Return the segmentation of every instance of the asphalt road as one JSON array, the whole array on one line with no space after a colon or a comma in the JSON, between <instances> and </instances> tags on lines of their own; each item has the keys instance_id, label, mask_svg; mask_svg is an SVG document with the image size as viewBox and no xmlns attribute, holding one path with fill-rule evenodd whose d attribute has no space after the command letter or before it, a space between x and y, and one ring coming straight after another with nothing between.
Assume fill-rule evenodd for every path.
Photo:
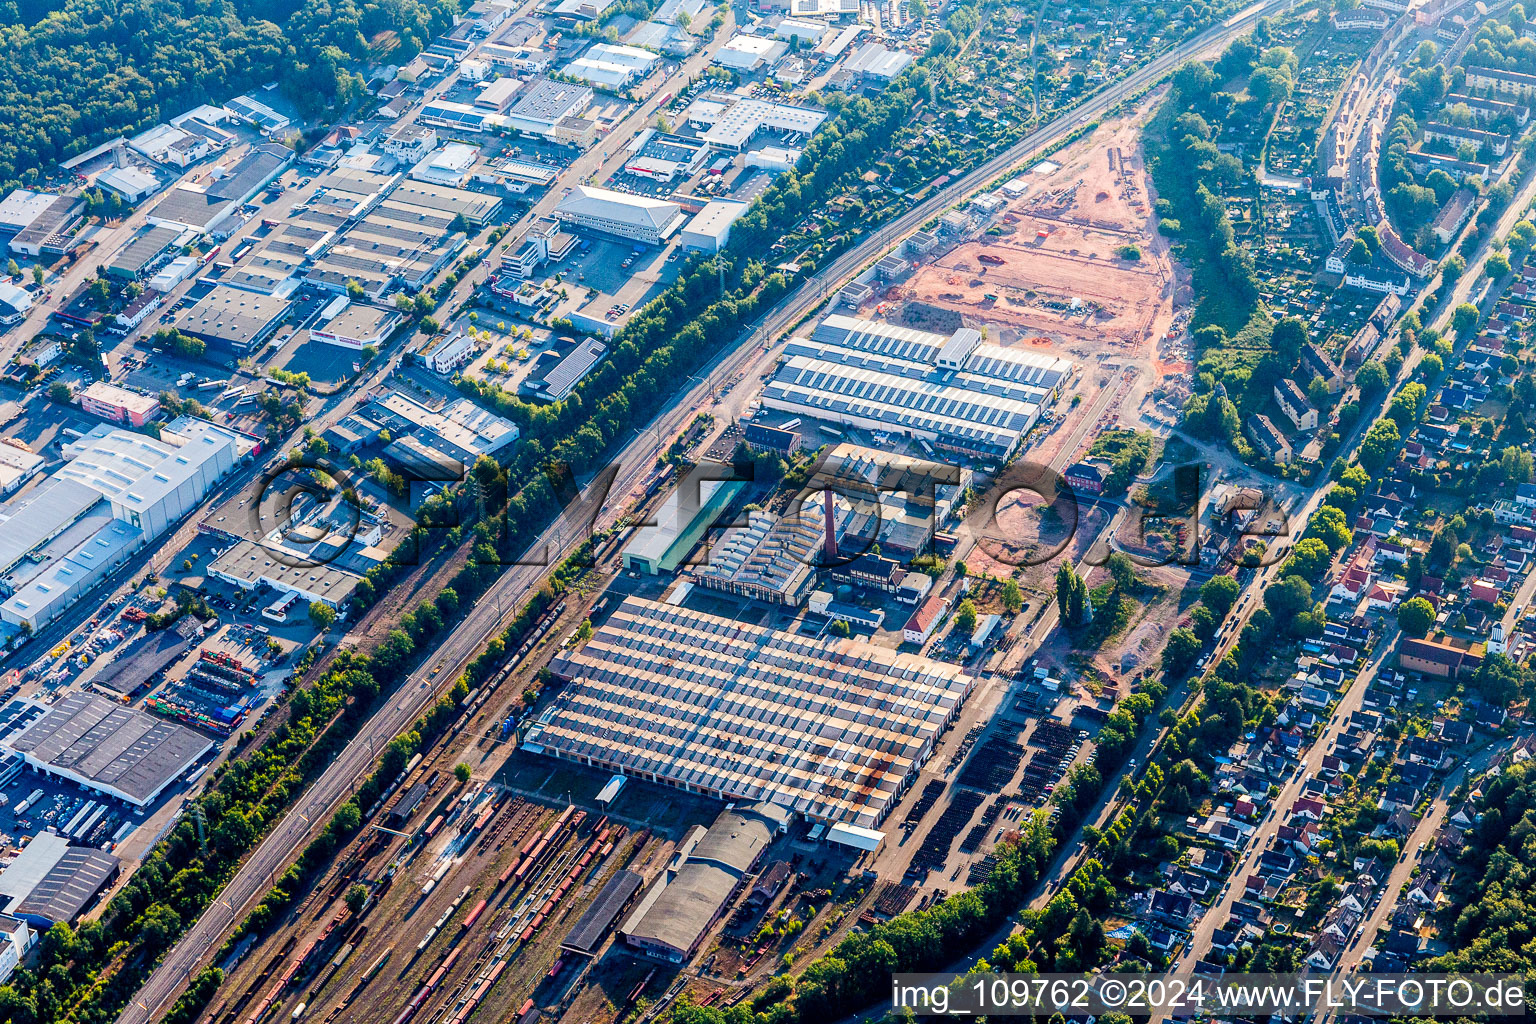
<instances>
[{"instance_id":1,"label":"asphalt road","mask_svg":"<svg viewBox=\"0 0 1536 1024\"><path fill-rule=\"evenodd\" d=\"M371 767L384 745L413 721L458 674L464 664L494 635L545 575L545 565L522 565L509 568L445 641L373 716L303 797L300 806L277 824L216 900L173 947L117 1019L119 1024L148 1024L172 1000L245 913ZM722 381L770 355L763 343L814 309L830 292L921 225L1068 133L1168 74L1181 63L1244 32L1260 18L1287 7L1293 0L1264 0L1152 62L1058 120L1034 132L858 244L805 281L729 352L716 358L687 393L679 396L654 422L628 443L609 468L616 473L608 494L624 497L650 472L663 443L708 403ZM589 534L587 503L577 501L562 514L537 545L548 552L547 563L557 563ZM598 514L600 529L614 519L617 509Z\"/></svg>"}]
</instances>

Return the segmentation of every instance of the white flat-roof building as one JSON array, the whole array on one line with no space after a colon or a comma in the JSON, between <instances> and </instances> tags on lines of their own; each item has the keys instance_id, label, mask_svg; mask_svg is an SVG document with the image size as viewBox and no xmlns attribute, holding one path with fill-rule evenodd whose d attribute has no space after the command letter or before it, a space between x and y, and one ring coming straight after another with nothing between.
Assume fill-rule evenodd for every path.
<instances>
[{"instance_id":1,"label":"white flat-roof building","mask_svg":"<svg viewBox=\"0 0 1536 1024\"><path fill-rule=\"evenodd\" d=\"M96 177L95 184L117 195L130 204L137 204L160 189L160 182L154 175L135 167L108 168Z\"/></svg>"},{"instance_id":2,"label":"white flat-roof building","mask_svg":"<svg viewBox=\"0 0 1536 1024\"><path fill-rule=\"evenodd\" d=\"M178 447L151 437L102 425L64 449L71 459L55 476L87 485L107 499L115 517L142 530L150 540L159 536L184 515L196 508L213 486L235 466L238 434L208 422L193 423L185 444Z\"/></svg>"},{"instance_id":3,"label":"white flat-roof building","mask_svg":"<svg viewBox=\"0 0 1536 1024\"><path fill-rule=\"evenodd\" d=\"M768 130L787 135L810 137L828 117L826 111L755 99L745 99L731 103L703 99L692 102L684 115L691 125L703 129L700 139L715 148L740 153L761 131Z\"/></svg>"},{"instance_id":4,"label":"white flat-roof building","mask_svg":"<svg viewBox=\"0 0 1536 1024\"><path fill-rule=\"evenodd\" d=\"M789 0L789 14L795 18L807 17L835 17L859 14L859 0Z\"/></svg>"},{"instance_id":5,"label":"white flat-roof building","mask_svg":"<svg viewBox=\"0 0 1536 1024\"><path fill-rule=\"evenodd\" d=\"M775 173L786 171L794 168L800 158L802 151L798 149L768 146L758 150L749 150L745 155L745 165Z\"/></svg>"},{"instance_id":6,"label":"white flat-roof building","mask_svg":"<svg viewBox=\"0 0 1536 1024\"><path fill-rule=\"evenodd\" d=\"M77 396L82 410L100 418L141 428L160 411L160 403L158 397L147 395L103 381L94 381Z\"/></svg>"},{"instance_id":7,"label":"white flat-roof building","mask_svg":"<svg viewBox=\"0 0 1536 1024\"><path fill-rule=\"evenodd\" d=\"M398 310L352 302L345 297L336 297L322 312L321 321L310 329L310 337L315 340L351 350L360 350L367 346L380 347L404 318Z\"/></svg>"},{"instance_id":8,"label":"white flat-roof building","mask_svg":"<svg viewBox=\"0 0 1536 1024\"><path fill-rule=\"evenodd\" d=\"M521 432L512 422L476 405L468 399L457 399L436 412L398 392L389 392L366 406L363 411L368 418L387 427L399 442L403 435L410 435L422 444L466 465L472 465L480 455L495 456L516 442Z\"/></svg>"},{"instance_id":9,"label":"white flat-roof building","mask_svg":"<svg viewBox=\"0 0 1536 1024\"><path fill-rule=\"evenodd\" d=\"M790 18L784 18L774 29L775 34L778 38L786 40L797 39L805 42L818 43L828 30L827 25L821 22L807 21Z\"/></svg>"},{"instance_id":10,"label":"white flat-roof building","mask_svg":"<svg viewBox=\"0 0 1536 1024\"><path fill-rule=\"evenodd\" d=\"M647 74L660 59L657 54L632 46L598 43L589 48L582 56L568 63L562 71L565 75L610 88L620 88Z\"/></svg>"},{"instance_id":11,"label":"white flat-roof building","mask_svg":"<svg viewBox=\"0 0 1536 1024\"><path fill-rule=\"evenodd\" d=\"M578 186L556 206L555 215L563 224L657 246L676 231L687 218L680 206L672 202L584 185Z\"/></svg>"},{"instance_id":12,"label":"white flat-roof building","mask_svg":"<svg viewBox=\"0 0 1536 1024\"><path fill-rule=\"evenodd\" d=\"M9 325L22 321L31 308L34 302L32 293L7 281L0 281L0 324Z\"/></svg>"},{"instance_id":13,"label":"white flat-roof building","mask_svg":"<svg viewBox=\"0 0 1536 1024\"><path fill-rule=\"evenodd\" d=\"M380 144L383 151L402 163L415 163L426 157L438 144L437 130L430 126L408 123L394 128L385 137Z\"/></svg>"},{"instance_id":14,"label":"white flat-roof building","mask_svg":"<svg viewBox=\"0 0 1536 1024\"><path fill-rule=\"evenodd\" d=\"M508 111L506 116L510 127L517 131L548 138L555 136L558 127L564 119L577 117L591 105L594 95L591 88L542 78L536 80Z\"/></svg>"},{"instance_id":15,"label":"white flat-roof building","mask_svg":"<svg viewBox=\"0 0 1536 1024\"><path fill-rule=\"evenodd\" d=\"M290 118L248 95L241 95L224 103L224 109L235 118L252 124L268 135L280 132L289 127L291 123Z\"/></svg>"},{"instance_id":16,"label":"white flat-roof building","mask_svg":"<svg viewBox=\"0 0 1536 1024\"><path fill-rule=\"evenodd\" d=\"M716 52L712 60L713 64L738 72L753 72L779 58L787 50L787 44L781 40L738 33Z\"/></svg>"},{"instance_id":17,"label":"white flat-roof building","mask_svg":"<svg viewBox=\"0 0 1536 1024\"><path fill-rule=\"evenodd\" d=\"M0 439L0 497L7 497L15 492L28 480L37 473L45 461L44 457L31 451L12 439Z\"/></svg>"},{"instance_id":18,"label":"white flat-roof building","mask_svg":"<svg viewBox=\"0 0 1536 1024\"><path fill-rule=\"evenodd\" d=\"M717 253L728 244L731 225L751 208L749 203L735 200L712 200L683 228L679 236L680 243L688 248Z\"/></svg>"},{"instance_id":19,"label":"white flat-roof building","mask_svg":"<svg viewBox=\"0 0 1536 1024\"><path fill-rule=\"evenodd\" d=\"M904 71L915 60L912 54L902 50L890 50L875 41L863 45L850 56L844 65L845 70L869 83L880 85L887 85Z\"/></svg>"},{"instance_id":20,"label":"white flat-roof building","mask_svg":"<svg viewBox=\"0 0 1536 1024\"><path fill-rule=\"evenodd\" d=\"M432 153L412 168L410 177L417 180L456 188L464 182L479 156L479 148L461 143L451 143Z\"/></svg>"},{"instance_id":21,"label":"white flat-roof building","mask_svg":"<svg viewBox=\"0 0 1536 1024\"><path fill-rule=\"evenodd\" d=\"M522 89L523 81L512 77L502 77L488 83L482 88L474 101L474 106L486 109L498 114L504 113Z\"/></svg>"},{"instance_id":22,"label":"white flat-roof building","mask_svg":"<svg viewBox=\"0 0 1536 1024\"><path fill-rule=\"evenodd\" d=\"M26 229L32 222L45 213L58 197L52 194L39 192L23 188L17 188L7 195L0 203L0 233L14 235Z\"/></svg>"}]
</instances>

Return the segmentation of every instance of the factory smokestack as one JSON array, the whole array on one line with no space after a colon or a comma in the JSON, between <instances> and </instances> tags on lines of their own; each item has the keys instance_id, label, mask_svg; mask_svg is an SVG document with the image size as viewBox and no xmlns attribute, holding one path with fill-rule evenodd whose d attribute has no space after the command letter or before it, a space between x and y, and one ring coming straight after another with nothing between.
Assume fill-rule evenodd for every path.
<instances>
[{"instance_id":1,"label":"factory smokestack","mask_svg":"<svg viewBox=\"0 0 1536 1024\"><path fill-rule=\"evenodd\" d=\"M837 549L835 529L833 490L829 487L824 489L823 495L824 515L824 557L826 566L830 567L836 562Z\"/></svg>"}]
</instances>

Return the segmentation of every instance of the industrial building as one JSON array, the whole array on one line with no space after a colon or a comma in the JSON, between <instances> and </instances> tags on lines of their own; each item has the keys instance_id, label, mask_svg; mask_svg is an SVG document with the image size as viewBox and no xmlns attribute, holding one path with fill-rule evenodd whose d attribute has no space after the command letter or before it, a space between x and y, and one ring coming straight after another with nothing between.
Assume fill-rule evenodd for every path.
<instances>
[{"instance_id":1,"label":"industrial building","mask_svg":"<svg viewBox=\"0 0 1536 1024\"><path fill-rule=\"evenodd\" d=\"M815 495L830 491L834 495L836 542L842 554L858 555L879 544L881 551L907 560L927 552L936 533L948 524L954 509L974 480L971 468L925 460L842 442L821 458L806 485L805 493Z\"/></svg>"},{"instance_id":2,"label":"industrial building","mask_svg":"<svg viewBox=\"0 0 1536 1024\"><path fill-rule=\"evenodd\" d=\"M763 131L771 131L783 137L803 139L814 133L828 117L826 111L757 99L729 100L705 96L693 101L684 113L687 122L701 131L700 139L713 147L730 152L740 152Z\"/></svg>"},{"instance_id":3,"label":"industrial building","mask_svg":"<svg viewBox=\"0 0 1536 1024\"><path fill-rule=\"evenodd\" d=\"M776 60L786 51L787 45L784 41L765 37L738 33L716 51L711 63L739 73L749 73L759 70L766 64Z\"/></svg>"},{"instance_id":4,"label":"industrial building","mask_svg":"<svg viewBox=\"0 0 1536 1024\"><path fill-rule=\"evenodd\" d=\"M531 383L535 396L543 400L552 402L563 401L603 358L608 352L607 346L593 338L584 338L559 360L541 381Z\"/></svg>"},{"instance_id":5,"label":"industrial building","mask_svg":"<svg viewBox=\"0 0 1536 1024\"><path fill-rule=\"evenodd\" d=\"M631 46L596 43L580 57L568 63L562 70L566 76L583 80L597 86L612 89L624 88L636 80L647 76L660 58L650 51Z\"/></svg>"},{"instance_id":6,"label":"industrial building","mask_svg":"<svg viewBox=\"0 0 1536 1024\"><path fill-rule=\"evenodd\" d=\"M644 884L642 876L631 870L621 869L611 877L573 926L561 944L562 951L588 957L595 956L608 930Z\"/></svg>"},{"instance_id":7,"label":"industrial building","mask_svg":"<svg viewBox=\"0 0 1536 1024\"><path fill-rule=\"evenodd\" d=\"M72 846L66 837L48 831L36 835L0 874L0 931L7 939L7 946L19 946L22 952L35 941L36 935L59 923L73 923L95 898L117 875L120 861L114 856L93 848ZM0 946L0 980L16 965L9 962L9 951Z\"/></svg>"},{"instance_id":8,"label":"industrial building","mask_svg":"<svg viewBox=\"0 0 1536 1024\"><path fill-rule=\"evenodd\" d=\"M149 223L220 235L233 228L241 208L283 172L293 162L294 154L288 147L270 143L254 147L245 157L222 173L216 168L203 183L179 182L150 209L147 218Z\"/></svg>"},{"instance_id":9,"label":"industrial building","mask_svg":"<svg viewBox=\"0 0 1536 1024\"><path fill-rule=\"evenodd\" d=\"M346 208L334 211L341 216L359 219L316 258L305 278L309 283L338 292L346 292L349 282L356 281L369 297L377 300L400 287L413 292L426 285L465 245L465 235L454 228L460 220L472 226L484 225L502 205L498 197L421 181L411 181L363 172L351 192L340 182L326 196Z\"/></svg>"},{"instance_id":10,"label":"industrial building","mask_svg":"<svg viewBox=\"0 0 1536 1024\"><path fill-rule=\"evenodd\" d=\"M549 669L567 684L524 736L525 749L726 800L770 800L814 820L876 827L900 798L967 697L971 683L958 667L850 639L817 638L631 596L623 602L584 645L558 654Z\"/></svg>"},{"instance_id":11,"label":"industrial building","mask_svg":"<svg viewBox=\"0 0 1536 1024\"><path fill-rule=\"evenodd\" d=\"M35 631L58 617L70 604L196 506L237 461L237 434L204 421L190 421L181 435L164 434L162 440L103 425L63 449L69 461L48 480L0 514L0 620Z\"/></svg>"},{"instance_id":12,"label":"industrial building","mask_svg":"<svg viewBox=\"0 0 1536 1024\"><path fill-rule=\"evenodd\" d=\"M802 605L816 585L815 564L824 547L825 529L821 503L807 502L797 513L779 517L761 510L749 512L747 525L727 531L710 549L707 563L694 569L691 575L699 585L765 603L794 607Z\"/></svg>"},{"instance_id":13,"label":"industrial building","mask_svg":"<svg viewBox=\"0 0 1536 1024\"><path fill-rule=\"evenodd\" d=\"M762 859L777 835L787 829L790 815L784 808L767 801L723 811L708 829L696 825L679 845L662 876L619 929L627 944L647 954L676 964L688 960Z\"/></svg>"},{"instance_id":14,"label":"industrial building","mask_svg":"<svg viewBox=\"0 0 1536 1024\"><path fill-rule=\"evenodd\" d=\"M267 104L257 100L249 95L241 95L224 103L223 108L228 114L237 119L255 125L265 134L270 135L283 131L292 123L288 116L277 111Z\"/></svg>"},{"instance_id":15,"label":"industrial building","mask_svg":"<svg viewBox=\"0 0 1536 1024\"><path fill-rule=\"evenodd\" d=\"M0 281L0 324L9 325L20 322L32 308L34 301L32 293L7 281Z\"/></svg>"},{"instance_id":16,"label":"industrial building","mask_svg":"<svg viewBox=\"0 0 1536 1024\"><path fill-rule=\"evenodd\" d=\"M81 409L90 414L113 422L142 427L159 413L160 405L158 397L150 396L102 381L93 381L78 396Z\"/></svg>"},{"instance_id":17,"label":"industrial building","mask_svg":"<svg viewBox=\"0 0 1536 1024\"><path fill-rule=\"evenodd\" d=\"M128 147L155 162L183 168L207 155L213 148L212 140L183 128L169 124L161 123L128 140Z\"/></svg>"},{"instance_id":18,"label":"industrial building","mask_svg":"<svg viewBox=\"0 0 1536 1024\"><path fill-rule=\"evenodd\" d=\"M99 174L95 180L97 186L117 195L130 205L135 205L151 195L160 188L160 181L155 175L134 166L110 168Z\"/></svg>"},{"instance_id":19,"label":"industrial building","mask_svg":"<svg viewBox=\"0 0 1536 1024\"><path fill-rule=\"evenodd\" d=\"M762 407L921 440L956 454L1000 462L1012 454L1025 434L1038 422L1042 410L1053 404L1072 367L1066 359L984 343L979 331L965 327L947 336L836 314L826 317L807 338L790 340L783 360L762 393Z\"/></svg>"},{"instance_id":20,"label":"industrial building","mask_svg":"<svg viewBox=\"0 0 1536 1024\"><path fill-rule=\"evenodd\" d=\"M159 260L174 247L183 233L180 229L163 226L148 226L137 234L117 252L104 269L105 273L120 280L131 281L140 279Z\"/></svg>"},{"instance_id":21,"label":"industrial building","mask_svg":"<svg viewBox=\"0 0 1536 1024\"><path fill-rule=\"evenodd\" d=\"M729 241L731 225L751 208L749 203L733 200L713 200L688 222L679 235L679 240L684 247L712 253L724 249Z\"/></svg>"},{"instance_id":22,"label":"industrial building","mask_svg":"<svg viewBox=\"0 0 1536 1024\"><path fill-rule=\"evenodd\" d=\"M11 224L25 218L26 224L19 228L8 244L12 252L33 256L62 256L76 244L77 237L71 232L84 216L85 204L83 195L78 192L68 192L60 195L30 194L38 198L25 200L12 208ZM17 197L13 192L7 203Z\"/></svg>"},{"instance_id":23,"label":"industrial building","mask_svg":"<svg viewBox=\"0 0 1536 1024\"><path fill-rule=\"evenodd\" d=\"M235 534L233 543L208 566L208 574L247 592L265 586L285 595L297 595L306 605L319 602L338 609L349 600L365 574L385 561L388 553L378 546L382 538L382 526L339 497L328 504L314 503L304 509L290 510L290 518L257 542ZM231 532L215 528L208 532L231 537ZM281 620L282 615L267 616Z\"/></svg>"},{"instance_id":24,"label":"industrial building","mask_svg":"<svg viewBox=\"0 0 1536 1024\"><path fill-rule=\"evenodd\" d=\"M49 209L60 196L17 187L0 202L0 235L13 236L26 229Z\"/></svg>"},{"instance_id":25,"label":"industrial building","mask_svg":"<svg viewBox=\"0 0 1536 1024\"><path fill-rule=\"evenodd\" d=\"M786 40L799 40L813 45L819 43L828 30L828 26L824 23L787 18L783 18L774 29L774 33L778 38Z\"/></svg>"},{"instance_id":26,"label":"industrial building","mask_svg":"<svg viewBox=\"0 0 1536 1024\"><path fill-rule=\"evenodd\" d=\"M706 480L700 471L696 470L681 481L656 513L653 523L639 527L623 550L622 561L625 569L653 575L674 572L739 493L746 487L745 481Z\"/></svg>"},{"instance_id":27,"label":"industrial building","mask_svg":"<svg viewBox=\"0 0 1536 1024\"><path fill-rule=\"evenodd\" d=\"M463 184L479 157L479 150L475 147L460 143L452 143L436 150L412 167L410 175L414 180L450 187L457 187Z\"/></svg>"},{"instance_id":28,"label":"industrial building","mask_svg":"<svg viewBox=\"0 0 1536 1024\"><path fill-rule=\"evenodd\" d=\"M417 116L417 121L423 126L434 126L462 132L478 133L485 131L495 123L501 123L501 119L491 112L472 105L442 100L426 102Z\"/></svg>"},{"instance_id":29,"label":"industrial building","mask_svg":"<svg viewBox=\"0 0 1536 1024\"><path fill-rule=\"evenodd\" d=\"M555 215L563 225L587 230L657 246L672 235L687 218L677 203L579 184L556 205Z\"/></svg>"},{"instance_id":30,"label":"industrial building","mask_svg":"<svg viewBox=\"0 0 1536 1024\"><path fill-rule=\"evenodd\" d=\"M576 119L591 105L594 95L592 88L540 78L533 82L520 98L508 111L506 116L509 126L519 132L560 141L560 125L569 119Z\"/></svg>"},{"instance_id":31,"label":"industrial building","mask_svg":"<svg viewBox=\"0 0 1536 1024\"><path fill-rule=\"evenodd\" d=\"M359 411L389 430L395 439L386 450L387 457L404 441L413 439L428 449L441 453L464 467L471 466L482 455L495 457L515 443L521 433L515 424L476 405L468 399L457 399L436 412L398 392L387 392Z\"/></svg>"},{"instance_id":32,"label":"industrial building","mask_svg":"<svg viewBox=\"0 0 1536 1024\"><path fill-rule=\"evenodd\" d=\"M343 296L337 298L325 307L318 322L310 330L310 337L315 340L356 351L371 346L378 349L402 321L404 315L398 310L352 302Z\"/></svg>"},{"instance_id":33,"label":"industrial building","mask_svg":"<svg viewBox=\"0 0 1536 1024\"><path fill-rule=\"evenodd\" d=\"M146 807L215 746L210 739L186 727L125 706L97 694L73 692L47 708L46 712L0 745L22 756L32 769L75 782L88 789L120 800L136 808Z\"/></svg>"},{"instance_id":34,"label":"industrial building","mask_svg":"<svg viewBox=\"0 0 1536 1024\"><path fill-rule=\"evenodd\" d=\"M870 42L858 48L845 62L844 70L865 83L884 87L900 75L914 60L913 55L903 50L890 50L878 43Z\"/></svg>"},{"instance_id":35,"label":"industrial building","mask_svg":"<svg viewBox=\"0 0 1536 1024\"><path fill-rule=\"evenodd\" d=\"M284 298L217 284L176 318L172 325L182 333L201 340L210 346L217 346L239 353L245 353L258 349L270 338L290 309L290 303Z\"/></svg>"},{"instance_id":36,"label":"industrial building","mask_svg":"<svg viewBox=\"0 0 1536 1024\"><path fill-rule=\"evenodd\" d=\"M20 489L22 485L38 472L46 460L43 456L33 452L18 440L11 438L0 438L0 497L7 497Z\"/></svg>"}]
</instances>

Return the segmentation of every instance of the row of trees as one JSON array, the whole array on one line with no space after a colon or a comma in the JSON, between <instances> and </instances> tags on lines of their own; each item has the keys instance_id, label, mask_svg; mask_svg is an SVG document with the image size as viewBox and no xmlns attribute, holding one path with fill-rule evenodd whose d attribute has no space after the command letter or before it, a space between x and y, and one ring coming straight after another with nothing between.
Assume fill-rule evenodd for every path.
<instances>
[{"instance_id":1,"label":"row of trees","mask_svg":"<svg viewBox=\"0 0 1536 1024\"><path fill-rule=\"evenodd\" d=\"M394 40L392 60L401 64L452 23L459 0L305 0L279 26L270 17L284 18L285 10L220 0L191 7L175 0L145 0L126 7L106 0L68 0L34 24L0 26L7 59L0 68L0 179L7 187L44 181L57 162L116 135L129 134L202 101L218 102L275 78L302 110L316 111L336 102L346 106L360 97L363 82L351 67L372 56L375 40Z\"/></svg>"}]
</instances>

